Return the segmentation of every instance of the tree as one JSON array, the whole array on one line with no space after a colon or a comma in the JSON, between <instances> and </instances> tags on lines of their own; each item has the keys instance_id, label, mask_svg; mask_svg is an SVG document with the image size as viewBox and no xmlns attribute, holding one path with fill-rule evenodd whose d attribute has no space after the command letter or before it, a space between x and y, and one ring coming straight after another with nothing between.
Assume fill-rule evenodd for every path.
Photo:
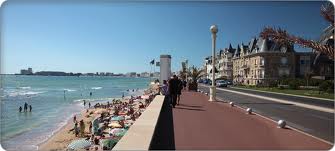
<instances>
[{"instance_id":1,"label":"tree","mask_svg":"<svg viewBox=\"0 0 335 151\"><path fill-rule=\"evenodd\" d=\"M200 78L203 74L203 70L201 70L201 69L194 66L192 66L189 72L188 73L188 74L192 79L193 82L197 82L198 78L199 80Z\"/></svg>"},{"instance_id":2,"label":"tree","mask_svg":"<svg viewBox=\"0 0 335 151\"><path fill-rule=\"evenodd\" d=\"M200 77L204 74L203 70L201 70L201 69L194 66L193 65L188 73L188 74L192 79L192 80L189 84L189 90L197 90L197 80L201 78Z\"/></svg>"},{"instance_id":3,"label":"tree","mask_svg":"<svg viewBox=\"0 0 335 151\"><path fill-rule=\"evenodd\" d=\"M283 30L279 28L275 29L271 27L267 27L263 29L259 36L265 39L271 39L278 43L285 45L290 44L297 44L303 46L301 47L306 47L314 49L316 53L320 54L322 53L327 55L330 59L334 60L334 45L325 45L320 42L311 40L307 40L303 38L289 34L286 30ZM324 5L322 5L321 10L321 14L324 18L324 19L330 23L330 26L334 27L334 6L329 2Z\"/></svg>"}]
</instances>

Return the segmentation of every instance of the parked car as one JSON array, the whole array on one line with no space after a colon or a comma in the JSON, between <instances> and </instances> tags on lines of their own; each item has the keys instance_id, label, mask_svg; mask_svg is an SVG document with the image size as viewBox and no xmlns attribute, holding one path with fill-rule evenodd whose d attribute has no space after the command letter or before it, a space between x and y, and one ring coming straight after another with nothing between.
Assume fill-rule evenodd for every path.
<instances>
[{"instance_id":1,"label":"parked car","mask_svg":"<svg viewBox=\"0 0 335 151\"><path fill-rule=\"evenodd\" d=\"M217 80L216 82L216 86L219 87L227 87L227 82L224 80Z\"/></svg>"},{"instance_id":2,"label":"parked car","mask_svg":"<svg viewBox=\"0 0 335 151\"><path fill-rule=\"evenodd\" d=\"M233 85L233 82L230 80L225 81L227 82L227 85Z\"/></svg>"}]
</instances>

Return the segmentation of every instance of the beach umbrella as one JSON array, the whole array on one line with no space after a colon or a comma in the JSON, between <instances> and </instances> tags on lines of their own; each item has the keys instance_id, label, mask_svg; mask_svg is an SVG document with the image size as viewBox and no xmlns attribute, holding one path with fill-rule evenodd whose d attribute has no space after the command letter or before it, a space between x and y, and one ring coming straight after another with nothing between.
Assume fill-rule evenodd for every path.
<instances>
[{"instance_id":1,"label":"beach umbrella","mask_svg":"<svg viewBox=\"0 0 335 151\"><path fill-rule=\"evenodd\" d=\"M87 149L88 148L92 145L90 141L85 139L78 139L80 140L75 140L71 142L68 146L68 149L73 150L83 149Z\"/></svg>"},{"instance_id":2,"label":"beach umbrella","mask_svg":"<svg viewBox=\"0 0 335 151\"><path fill-rule=\"evenodd\" d=\"M144 99L149 99L149 95L142 95L141 98Z\"/></svg>"},{"instance_id":3,"label":"beach umbrella","mask_svg":"<svg viewBox=\"0 0 335 151\"><path fill-rule=\"evenodd\" d=\"M111 118L112 121L116 121L125 120L124 116L116 116Z\"/></svg>"},{"instance_id":4,"label":"beach umbrella","mask_svg":"<svg viewBox=\"0 0 335 151\"><path fill-rule=\"evenodd\" d=\"M124 136L127 131L126 129L122 128L115 128L113 129L109 132L115 136Z\"/></svg>"},{"instance_id":5,"label":"beach umbrella","mask_svg":"<svg viewBox=\"0 0 335 151\"><path fill-rule=\"evenodd\" d=\"M108 150L113 148L118 141L118 139L103 139L102 138L101 143L103 147L107 147Z\"/></svg>"},{"instance_id":6,"label":"beach umbrella","mask_svg":"<svg viewBox=\"0 0 335 151\"><path fill-rule=\"evenodd\" d=\"M121 128L122 127L119 123L113 122L108 125L110 127L117 128Z\"/></svg>"}]
</instances>

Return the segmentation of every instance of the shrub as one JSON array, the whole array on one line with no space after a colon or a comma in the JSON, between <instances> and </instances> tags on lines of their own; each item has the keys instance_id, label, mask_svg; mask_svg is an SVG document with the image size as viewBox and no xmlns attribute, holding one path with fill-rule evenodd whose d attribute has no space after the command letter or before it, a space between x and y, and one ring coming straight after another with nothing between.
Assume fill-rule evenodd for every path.
<instances>
[{"instance_id":1,"label":"shrub","mask_svg":"<svg viewBox=\"0 0 335 151\"><path fill-rule=\"evenodd\" d=\"M288 85L289 85L289 88L292 89L298 89L300 84L299 85L299 81L293 80L291 80Z\"/></svg>"},{"instance_id":2,"label":"shrub","mask_svg":"<svg viewBox=\"0 0 335 151\"><path fill-rule=\"evenodd\" d=\"M334 89L334 82L332 81L323 81L319 86L319 90L325 92L333 93Z\"/></svg>"}]
</instances>

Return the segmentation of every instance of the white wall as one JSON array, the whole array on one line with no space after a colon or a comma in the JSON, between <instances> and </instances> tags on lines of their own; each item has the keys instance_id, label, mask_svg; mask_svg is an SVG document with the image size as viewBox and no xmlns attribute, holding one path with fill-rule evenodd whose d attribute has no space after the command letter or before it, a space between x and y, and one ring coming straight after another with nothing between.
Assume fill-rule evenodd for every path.
<instances>
[{"instance_id":1,"label":"white wall","mask_svg":"<svg viewBox=\"0 0 335 151\"><path fill-rule=\"evenodd\" d=\"M171 56L169 55L161 55L160 58L160 84L164 83L163 82L163 80L167 80L172 76L171 73Z\"/></svg>"}]
</instances>

